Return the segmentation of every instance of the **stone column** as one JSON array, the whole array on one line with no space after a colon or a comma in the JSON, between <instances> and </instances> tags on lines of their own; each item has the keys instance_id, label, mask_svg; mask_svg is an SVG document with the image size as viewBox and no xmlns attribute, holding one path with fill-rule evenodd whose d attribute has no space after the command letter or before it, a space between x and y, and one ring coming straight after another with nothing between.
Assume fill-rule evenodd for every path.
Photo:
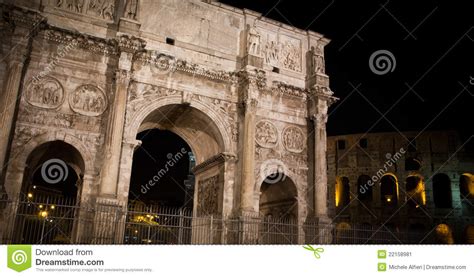
<instances>
[{"instance_id":1,"label":"stone column","mask_svg":"<svg viewBox=\"0 0 474 277\"><path fill-rule=\"evenodd\" d=\"M241 121L242 126L241 129L242 133L238 135L241 139L241 150L239 159L241 160L241 197L240 210L241 222L239 243L252 244L258 242L258 202L255 195L255 142L256 114L258 103L257 99L260 90L265 84L265 75L263 71L255 70L255 73L246 71L242 71L240 75L240 94L243 111Z\"/></svg>"},{"instance_id":2,"label":"stone column","mask_svg":"<svg viewBox=\"0 0 474 277\"><path fill-rule=\"evenodd\" d=\"M123 232L125 225L125 214L127 202L122 199L118 194L119 175L122 150L124 129L128 90L131 78L133 57L136 52L142 50L145 45L143 40L125 35L121 35L118 40L120 55L117 69L115 73L115 87L114 100L110 108L108 125L106 134L103 165L102 164L99 194L95 207L94 224L92 239L92 243L123 243Z\"/></svg>"},{"instance_id":3,"label":"stone column","mask_svg":"<svg viewBox=\"0 0 474 277\"><path fill-rule=\"evenodd\" d=\"M242 146L242 193L241 210L244 212L255 212L254 196L255 178L255 126L256 110L258 103L256 99L248 99L243 103L244 115L243 121Z\"/></svg>"},{"instance_id":4,"label":"stone column","mask_svg":"<svg viewBox=\"0 0 474 277\"><path fill-rule=\"evenodd\" d=\"M244 71L240 72L240 95L243 113L242 122L242 134L238 136L241 138L241 150L240 155L242 172L241 173L241 212L251 213L256 212L258 208L258 203L255 203L254 195L255 179L255 136L256 114L258 103L258 98L259 92L266 84L265 72L256 69L252 72Z\"/></svg>"},{"instance_id":5,"label":"stone column","mask_svg":"<svg viewBox=\"0 0 474 277\"><path fill-rule=\"evenodd\" d=\"M117 189L120 160L122 149L123 132L124 128L126 107L127 103L127 95L131 77L132 62L133 54L145 46L144 41L133 37L122 35L119 39L120 55L118 64L118 68L115 73L115 78L116 82L115 87L114 100L110 108L109 120L106 134L105 145L105 156L101 172L100 191L100 196L107 198L115 198L117 195Z\"/></svg>"},{"instance_id":6,"label":"stone column","mask_svg":"<svg viewBox=\"0 0 474 277\"><path fill-rule=\"evenodd\" d=\"M328 82L327 78L323 78L323 86L319 86L317 85L310 89L309 102L309 113L313 122L314 142L314 163L313 168L314 176L313 180L314 196L314 215L319 227L319 233L320 243L331 243L331 221L328 212L328 202L327 195L328 187L327 164L327 137L326 128L328 107L337 99L332 96L332 92L328 87Z\"/></svg>"},{"instance_id":7,"label":"stone column","mask_svg":"<svg viewBox=\"0 0 474 277\"><path fill-rule=\"evenodd\" d=\"M39 24L44 20L41 16L31 11L25 11L14 8L8 15L8 22L12 25L13 29L11 40L12 48L8 58L7 71L5 77L4 87L2 88L0 106L0 159L0 194L3 190L3 185L8 160L7 156L9 147L10 139L14 131L14 124L17 104L21 96L20 89L25 63L29 55L31 41L35 34Z\"/></svg>"},{"instance_id":8,"label":"stone column","mask_svg":"<svg viewBox=\"0 0 474 277\"><path fill-rule=\"evenodd\" d=\"M314 132L314 173L315 177L314 184L315 214L318 218L327 218L328 214L327 199L327 191L328 187L327 176L327 166L326 153L327 147L326 128L327 114L317 114L313 116Z\"/></svg>"}]
</instances>

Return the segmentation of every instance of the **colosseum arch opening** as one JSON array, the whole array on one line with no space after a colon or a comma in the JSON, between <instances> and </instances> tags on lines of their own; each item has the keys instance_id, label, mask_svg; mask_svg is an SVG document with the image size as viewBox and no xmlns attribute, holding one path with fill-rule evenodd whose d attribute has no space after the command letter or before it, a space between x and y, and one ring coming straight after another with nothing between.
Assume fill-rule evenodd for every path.
<instances>
[{"instance_id":1,"label":"colosseum arch opening","mask_svg":"<svg viewBox=\"0 0 474 277\"><path fill-rule=\"evenodd\" d=\"M351 200L350 189L350 182L349 178L345 177L336 177L335 194L335 204L336 208L341 209L345 209L349 204Z\"/></svg>"},{"instance_id":2,"label":"colosseum arch opening","mask_svg":"<svg viewBox=\"0 0 474 277\"><path fill-rule=\"evenodd\" d=\"M422 175L411 175L406 178L405 184L407 203L410 208L419 208L420 206L424 206L426 203L425 186Z\"/></svg>"},{"instance_id":3,"label":"colosseum arch opening","mask_svg":"<svg viewBox=\"0 0 474 277\"><path fill-rule=\"evenodd\" d=\"M74 233L77 228L77 207L80 203L82 188L82 184L85 168L84 160L78 150L71 145L58 140L44 143L36 147L29 155L26 162L19 198L20 202L16 210L16 218L13 231L13 242L25 244L67 244L74 242Z\"/></svg>"},{"instance_id":4,"label":"colosseum arch opening","mask_svg":"<svg viewBox=\"0 0 474 277\"><path fill-rule=\"evenodd\" d=\"M469 173L465 173L460 176L459 184L460 186L461 200L468 199L474 199L474 175L473 175Z\"/></svg>"},{"instance_id":5,"label":"colosseum arch opening","mask_svg":"<svg viewBox=\"0 0 474 277\"><path fill-rule=\"evenodd\" d=\"M433 196L434 204L436 208L452 208L452 198L451 181L448 175L441 173L434 175L432 182L433 182Z\"/></svg>"},{"instance_id":6,"label":"colosseum arch opening","mask_svg":"<svg viewBox=\"0 0 474 277\"><path fill-rule=\"evenodd\" d=\"M381 201L382 205L386 207L390 207L397 206L398 202L399 192L398 185L398 181L395 175L391 174L387 174L382 177L380 182L381 190Z\"/></svg>"}]
</instances>

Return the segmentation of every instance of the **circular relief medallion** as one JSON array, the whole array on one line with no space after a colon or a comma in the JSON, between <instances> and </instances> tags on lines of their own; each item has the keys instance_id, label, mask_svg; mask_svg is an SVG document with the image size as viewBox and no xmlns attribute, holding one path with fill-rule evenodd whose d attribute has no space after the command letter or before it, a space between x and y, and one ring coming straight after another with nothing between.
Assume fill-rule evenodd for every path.
<instances>
[{"instance_id":1,"label":"circular relief medallion","mask_svg":"<svg viewBox=\"0 0 474 277\"><path fill-rule=\"evenodd\" d=\"M26 95L26 99L29 104L39 107L49 109L56 109L63 103L64 99L64 91L61 85L57 80L50 77L45 77L38 80L36 79L32 80L29 84L27 88Z\"/></svg>"},{"instance_id":2,"label":"circular relief medallion","mask_svg":"<svg viewBox=\"0 0 474 277\"><path fill-rule=\"evenodd\" d=\"M302 130L298 127L293 126L289 126L284 129L282 134L282 138L283 144L286 150L290 151L288 152L300 153L303 151L305 144L305 136Z\"/></svg>"},{"instance_id":3,"label":"circular relief medallion","mask_svg":"<svg viewBox=\"0 0 474 277\"><path fill-rule=\"evenodd\" d=\"M69 97L69 104L72 110L77 113L88 116L97 116L102 114L106 110L107 104L107 99L105 95L101 89L94 85L86 84L78 87Z\"/></svg>"},{"instance_id":4,"label":"circular relief medallion","mask_svg":"<svg viewBox=\"0 0 474 277\"><path fill-rule=\"evenodd\" d=\"M278 132L276 127L269 121L265 120L260 120L256 125L256 141L259 146L266 148L271 148L277 145L278 139Z\"/></svg>"}]
</instances>

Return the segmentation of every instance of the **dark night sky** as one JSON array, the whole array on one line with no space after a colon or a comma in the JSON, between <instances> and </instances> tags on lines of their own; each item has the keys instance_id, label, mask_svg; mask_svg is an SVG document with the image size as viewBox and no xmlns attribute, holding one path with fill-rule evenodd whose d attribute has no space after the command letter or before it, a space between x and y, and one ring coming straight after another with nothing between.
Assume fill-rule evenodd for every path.
<instances>
[{"instance_id":1,"label":"dark night sky","mask_svg":"<svg viewBox=\"0 0 474 277\"><path fill-rule=\"evenodd\" d=\"M383 7L387 1L356 1L326 0L306 1L284 0L225 0L221 3L257 11L268 17L302 29L309 29L321 33L333 41L326 47L326 57L327 73L331 79L331 88L340 99L339 103L331 107L328 128L329 135L386 131L434 130L445 129L454 129L460 131L462 141L466 140L473 134L472 130L474 94L474 85L470 85L470 76L474 76L474 28L474 18L473 11L468 1L441 1L390 1ZM394 54L396 61L395 71L382 76L374 74L369 67L369 58L372 53L384 48ZM388 111L384 119L380 113L384 114Z\"/></svg>"}]
</instances>

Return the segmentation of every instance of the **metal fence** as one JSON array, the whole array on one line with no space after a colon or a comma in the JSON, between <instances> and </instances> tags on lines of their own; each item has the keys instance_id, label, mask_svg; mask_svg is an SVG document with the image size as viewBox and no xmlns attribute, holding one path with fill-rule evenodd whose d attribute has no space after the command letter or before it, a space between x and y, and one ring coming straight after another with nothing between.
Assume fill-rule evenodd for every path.
<instances>
[{"instance_id":1,"label":"metal fence","mask_svg":"<svg viewBox=\"0 0 474 277\"><path fill-rule=\"evenodd\" d=\"M249 215L223 218L216 216L207 216L195 217L190 209L182 208L175 208L152 205L123 205L113 202L94 203L94 205L78 205L74 199L46 196L33 199L27 197L14 201L0 200L4 215L0 227L0 243L39 244L231 244L382 244L433 243L432 237L422 232L401 232L373 226L354 225L349 228L339 228L337 224L321 225L316 222L298 222L293 219L274 219L262 218L257 215Z\"/></svg>"}]
</instances>

